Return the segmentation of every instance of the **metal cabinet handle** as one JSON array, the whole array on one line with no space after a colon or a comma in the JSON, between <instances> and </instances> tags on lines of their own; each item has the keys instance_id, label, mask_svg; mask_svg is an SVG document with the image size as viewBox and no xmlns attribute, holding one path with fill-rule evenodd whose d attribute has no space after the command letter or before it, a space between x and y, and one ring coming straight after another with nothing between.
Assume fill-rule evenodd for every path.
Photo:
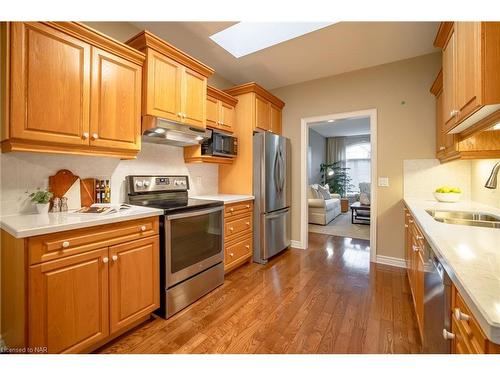
<instances>
[{"instance_id":1,"label":"metal cabinet handle","mask_svg":"<svg viewBox=\"0 0 500 375\"><path fill-rule=\"evenodd\" d=\"M411 219L410 218L409 223L413 223L415 222Z\"/></svg>"},{"instance_id":2,"label":"metal cabinet handle","mask_svg":"<svg viewBox=\"0 0 500 375\"><path fill-rule=\"evenodd\" d=\"M234 208L230 208L230 211L233 212L234 210Z\"/></svg>"},{"instance_id":3,"label":"metal cabinet handle","mask_svg":"<svg viewBox=\"0 0 500 375\"><path fill-rule=\"evenodd\" d=\"M117 255L113 255L112 258L112 259L115 263L118 259L118 256Z\"/></svg>"},{"instance_id":4,"label":"metal cabinet handle","mask_svg":"<svg viewBox=\"0 0 500 375\"><path fill-rule=\"evenodd\" d=\"M104 257L102 260L102 262L106 264L107 262L108 264L109 258L108 257Z\"/></svg>"},{"instance_id":5,"label":"metal cabinet handle","mask_svg":"<svg viewBox=\"0 0 500 375\"><path fill-rule=\"evenodd\" d=\"M444 339L447 340L451 340L455 339L455 334L446 330L447 329L443 329L443 330L442 334Z\"/></svg>"},{"instance_id":6,"label":"metal cabinet handle","mask_svg":"<svg viewBox=\"0 0 500 375\"><path fill-rule=\"evenodd\" d=\"M424 236L416 235L416 239L418 240L422 240L425 238L423 237Z\"/></svg>"},{"instance_id":7,"label":"metal cabinet handle","mask_svg":"<svg viewBox=\"0 0 500 375\"><path fill-rule=\"evenodd\" d=\"M408 228L408 224L403 225L406 227L404 228Z\"/></svg>"},{"instance_id":8,"label":"metal cabinet handle","mask_svg":"<svg viewBox=\"0 0 500 375\"><path fill-rule=\"evenodd\" d=\"M141 231L146 231L146 229L147 229L145 225L142 225L140 228Z\"/></svg>"},{"instance_id":9,"label":"metal cabinet handle","mask_svg":"<svg viewBox=\"0 0 500 375\"><path fill-rule=\"evenodd\" d=\"M228 254L232 257L234 256L234 253L232 253Z\"/></svg>"},{"instance_id":10,"label":"metal cabinet handle","mask_svg":"<svg viewBox=\"0 0 500 375\"><path fill-rule=\"evenodd\" d=\"M419 250L419 249L416 245L412 245L412 248L414 252L418 252Z\"/></svg>"},{"instance_id":11,"label":"metal cabinet handle","mask_svg":"<svg viewBox=\"0 0 500 375\"><path fill-rule=\"evenodd\" d=\"M251 247L248 245L244 246L248 249Z\"/></svg>"},{"instance_id":12,"label":"metal cabinet handle","mask_svg":"<svg viewBox=\"0 0 500 375\"><path fill-rule=\"evenodd\" d=\"M182 113L180 112L178 112L178 117L181 117L182 119Z\"/></svg>"},{"instance_id":13,"label":"metal cabinet handle","mask_svg":"<svg viewBox=\"0 0 500 375\"><path fill-rule=\"evenodd\" d=\"M470 316L464 313L463 314L459 308L455 308L454 311L454 315L457 320L468 321L470 318Z\"/></svg>"},{"instance_id":14,"label":"metal cabinet handle","mask_svg":"<svg viewBox=\"0 0 500 375\"><path fill-rule=\"evenodd\" d=\"M250 222L246 222L246 225L249 226L250 226Z\"/></svg>"},{"instance_id":15,"label":"metal cabinet handle","mask_svg":"<svg viewBox=\"0 0 500 375\"><path fill-rule=\"evenodd\" d=\"M246 208L250 208L250 205L246 205Z\"/></svg>"},{"instance_id":16,"label":"metal cabinet handle","mask_svg":"<svg viewBox=\"0 0 500 375\"><path fill-rule=\"evenodd\" d=\"M62 247L65 248L69 247L70 246L70 242L69 241L65 241L62 243Z\"/></svg>"},{"instance_id":17,"label":"metal cabinet handle","mask_svg":"<svg viewBox=\"0 0 500 375\"><path fill-rule=\"evenodd\" d=\"M184 119L187 118L187 114L185 113L183 113L183 117Z\"/></svg>"},{"instance_id":18,"label":"metal cabinet handle","mask_svg":"<svg viewBox=\"0 0 500 375\"><path fill-rule=\"evenodd\" d=\"M442 147L439 147L440 152L441 151L446 149L446 147L444 146L440 146Z\"/></svg>"},{"instance_id":19,"label":"metal cabinet handle","mask_svg":"<svg viewBox=\"0 0 500 375\"><path fill-rule=\"evenodd\" d=\"M232 227L229 228L230 231L234 231L234 228Z\"/></svg>"},{"instance_id":20,"label":"metal cabinet handle","mask_svg":"<svg viewBox=\"0 0 500 375\"><path fill-rule=\"evenodd\" d=\"M89 137L89 133L88 132L84 132L82 135L83 140L84 139L88 139Z\"/></svg>"},{"instance_id":21,"label":"metal cabinet handle","mask_svg":"<svg viewBox=\"0 0 500 375\"><path fill-rule=\"evenodd\" d=\"M92 135L92 139L95 140L97 140L99 137L97 133L93 133Z\"/></svg>"}]
</instances>

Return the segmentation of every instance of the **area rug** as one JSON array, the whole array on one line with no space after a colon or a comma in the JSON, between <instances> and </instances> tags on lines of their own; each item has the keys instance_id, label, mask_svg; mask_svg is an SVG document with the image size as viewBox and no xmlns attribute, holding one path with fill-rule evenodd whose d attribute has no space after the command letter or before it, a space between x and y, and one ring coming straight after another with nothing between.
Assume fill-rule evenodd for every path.
<instances>
[{"instance_id":1,"label":"area rug","mask_svg":"<svg viewBox=\"0 0 500 375\"><path fill-rule=\"evenodd\" d=\"M370 225L356 224L351 224L351 212L347 213L343 213L338 216L327 225L326 226L313 224L309 224L308 228L309 232L319 233L352 238L370 240Z\"/></svg>"}]
</instances>

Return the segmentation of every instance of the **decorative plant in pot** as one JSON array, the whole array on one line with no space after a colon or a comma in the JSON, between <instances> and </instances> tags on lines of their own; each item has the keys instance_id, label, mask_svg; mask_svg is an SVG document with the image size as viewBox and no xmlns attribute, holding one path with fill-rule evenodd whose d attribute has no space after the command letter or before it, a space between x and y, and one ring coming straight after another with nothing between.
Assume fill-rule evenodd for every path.
<instances>
[{"instance_id":1,"label":"decorative plant in pot","mask_svg":"<svg viewBox=\"0 0 500 375\"><path fill-rule=\"evenodd\" d=\"M42 190L38 187L36 192L32 192L29 196L31 199L31 201L36 203L36 207L39 214L49 213L48 212L51 198L53 197L53 193L47 190Z\"/></svg>"},{"instance_id":2,"label":"decorative plant in pot","mask_svg":"<svg viewBox=\"0 0 500 375\"><path fill-rule=\"evenodd\" d=\"M351 183L352 180L350 176L348 170L351 168L344 167L341 162L336 162L328 164L323 162L320 166L320 171L323 182L328 184L330 188L330 192L338 194L343 198L345 198L347 194L347 191L354 187Z\"/></svg>"}]
</instances>

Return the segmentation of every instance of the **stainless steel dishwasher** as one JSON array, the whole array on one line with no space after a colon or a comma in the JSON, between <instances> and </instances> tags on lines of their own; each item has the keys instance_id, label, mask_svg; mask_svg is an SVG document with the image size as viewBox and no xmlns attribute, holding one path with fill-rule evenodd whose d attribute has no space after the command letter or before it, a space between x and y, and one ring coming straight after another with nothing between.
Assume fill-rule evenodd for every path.
<instances>
[{"instance_id":1,"label":"stainless steel dishwasher","mask_svg":"<svg viewBox=\"0 0 500 375\"><path fill-rule=\"evenodd\" d=\"M430 246L426 243L425 250L426 260L424 270L424 335L423 352L431 354L451 353L451 340L454 336L451 332L451 281L439 259Z\"/></svg>"}]
</instances>

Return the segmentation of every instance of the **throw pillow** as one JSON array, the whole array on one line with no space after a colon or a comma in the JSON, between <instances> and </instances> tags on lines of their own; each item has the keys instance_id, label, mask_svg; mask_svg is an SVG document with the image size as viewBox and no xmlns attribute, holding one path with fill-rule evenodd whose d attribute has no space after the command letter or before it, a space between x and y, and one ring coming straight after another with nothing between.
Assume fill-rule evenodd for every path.
<instances>
[{"instance_id":1,"label":"throw pillow","mask_svg":"<svg viewBox=\"0 0 500 375\"><path fill-rule=\"evenodd\" d=\"M318 186L318 191L319 193L325 201L326 200L331 199L331 198L330 194L329 189L325 188L327 187L322 186Z\"/></svg>"},{"instance_id":2,"label":"throw pillow","mask_svg":"<svg viewBox=\"0 0 500 375\"><path fill-rule=\"evenodd\" d=\"M314 185L310 185L310 194L312 199L317 199L322 198L322 195L319 193L318 189L318 185L316 184L312 184Z\"/></svg>"},{"instance_id":3,"label":"throw pillow","mask_svg":"<svg viewBox=\"0 0 500 375\"><path fill-rule=\"evenodd\" d=\"M360 196L360 203L363 205L370 205L370 199L369 194L365 193L361 193Z\"/></svg>"}]
</instances>

